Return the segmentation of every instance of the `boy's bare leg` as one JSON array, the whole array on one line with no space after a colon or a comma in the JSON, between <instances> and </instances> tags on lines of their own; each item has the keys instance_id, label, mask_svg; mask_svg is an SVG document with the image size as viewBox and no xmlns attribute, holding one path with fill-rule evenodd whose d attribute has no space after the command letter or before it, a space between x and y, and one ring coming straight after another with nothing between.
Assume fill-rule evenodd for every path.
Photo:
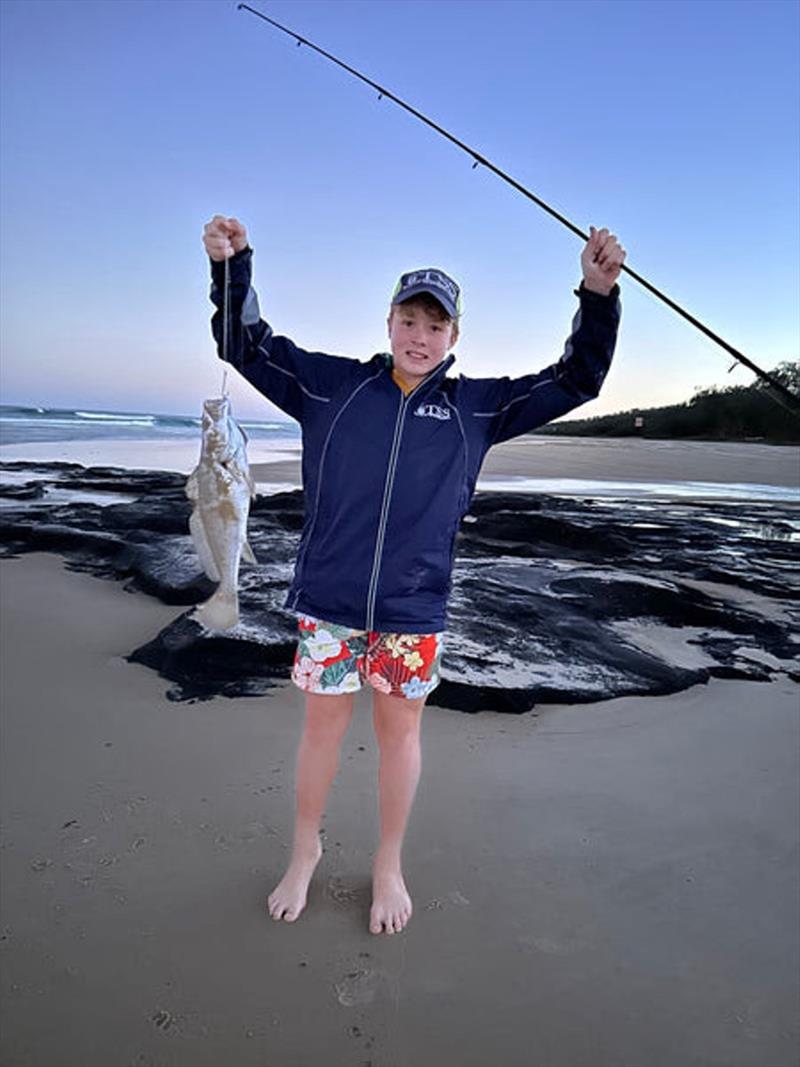
<instances>
[{"instance_id":1,"label":"boy's bare leg","mask_svg":"<svg viewBox=\"0 0 800 1067\"><path fill-rule=\"evenodd\" d=\"M276 920L295 921L305 907L309 882L322 853L319 835L320 825L329 790L338 768L340 745L352 717L353 694L329 695L307 693L305 726L298 749L296 775L296 805L293 849L288 868L283 878L268 898L269 914Z\"/></svg>"},{"instance_id":2,"label":"boy's bare leg","mask_svg":"<svg viewBox=\"0 0 800 1067\"><path fill-rule=\"evenodd\" d=\"M410 701L373 691L373 720L380 751L379 788L381 837L373 866L373 898L369 928L372 933L386 932L392 934L403 929L412 914L412 904L401 871L401 854L403 839L421 770L420 726L425 697Z\"/></svg>"}]
</instances>

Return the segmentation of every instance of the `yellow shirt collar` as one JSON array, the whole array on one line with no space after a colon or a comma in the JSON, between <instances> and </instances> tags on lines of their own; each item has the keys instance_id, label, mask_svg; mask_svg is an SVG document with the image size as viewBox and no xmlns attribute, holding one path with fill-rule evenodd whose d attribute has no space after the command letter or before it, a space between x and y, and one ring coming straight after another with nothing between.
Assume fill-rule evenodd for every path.
<instances>
[{"instance_id":1,"label":"yellow shirt collar","mask_svg":"<svg viewBox=\"0 0 800 1067\"><path fill-rule=\"evenodd\" d=\"M405 381L400 375L397 370L393 368L392 371L392 377L394 381L405 395L407 395L412 391L414 387Z\"/></svg>"}]
</instances>

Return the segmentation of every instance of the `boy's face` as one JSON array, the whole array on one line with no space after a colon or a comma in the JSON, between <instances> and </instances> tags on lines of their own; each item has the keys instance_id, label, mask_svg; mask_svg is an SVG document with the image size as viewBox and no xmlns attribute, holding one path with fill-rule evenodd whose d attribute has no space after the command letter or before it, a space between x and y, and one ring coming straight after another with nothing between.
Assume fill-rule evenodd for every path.
<instances>
[{"instance_id":1,"label":"boy's face","mask_svg":"<svg viewBox=\"0 0 800 1067\"><path fill-rule=\"evenodd\" d=\"M441 317L421 306L410 302L392 306L387 323L394 365L407 383L415 386L432 370L442 362L458 338L458 325L451 320Z\"/></svg>"}]
</instances>

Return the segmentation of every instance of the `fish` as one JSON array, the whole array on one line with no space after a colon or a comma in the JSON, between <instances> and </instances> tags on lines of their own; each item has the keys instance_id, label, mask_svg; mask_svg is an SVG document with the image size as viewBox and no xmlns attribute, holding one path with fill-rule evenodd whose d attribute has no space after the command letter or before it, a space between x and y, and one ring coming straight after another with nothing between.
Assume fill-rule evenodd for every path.
<instances>
[{"instance_id":1,"label":"fish","mask_svg":"<svg viewBox=\"0 0 800 1067\"><path fill-rule=\"evenodd\" d=\"M233 418L230 398L224 397L205 400L203 404L201 454L198 464L188 477L185 492L193 506L189 522L190 533L200 562L207 576L220 584L210 599L197 607L193 617L208 630L228 630L239 622L238 584L241 559L253 564L257 561L247 540L247 523L251 501L255 496L255 484L249 469L246 451L247 435Z\"/></svg>"}]
</instances>

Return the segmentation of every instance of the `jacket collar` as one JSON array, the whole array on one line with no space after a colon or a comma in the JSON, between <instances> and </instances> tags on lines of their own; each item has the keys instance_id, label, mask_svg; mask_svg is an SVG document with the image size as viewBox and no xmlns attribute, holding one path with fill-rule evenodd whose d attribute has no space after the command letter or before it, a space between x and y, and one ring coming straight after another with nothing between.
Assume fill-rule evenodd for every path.
<instances>
[{"instance_id":1,"label":"jacket collar","mask_svg":"<svg viewBox=\"0 0 800 1067\"><path fill-rule=\"evenodd\" d=\"M432 384L439 382L446 374L455 361L456 357L454 353L450 353L441 363L428 374L418 386L416 386L408 396L420 394L430 388ZM372 359L377 362L382 362L389 374L393 368L393 358L391 353L386 352L376 354Z\"/></svg>"}]
</instances>

